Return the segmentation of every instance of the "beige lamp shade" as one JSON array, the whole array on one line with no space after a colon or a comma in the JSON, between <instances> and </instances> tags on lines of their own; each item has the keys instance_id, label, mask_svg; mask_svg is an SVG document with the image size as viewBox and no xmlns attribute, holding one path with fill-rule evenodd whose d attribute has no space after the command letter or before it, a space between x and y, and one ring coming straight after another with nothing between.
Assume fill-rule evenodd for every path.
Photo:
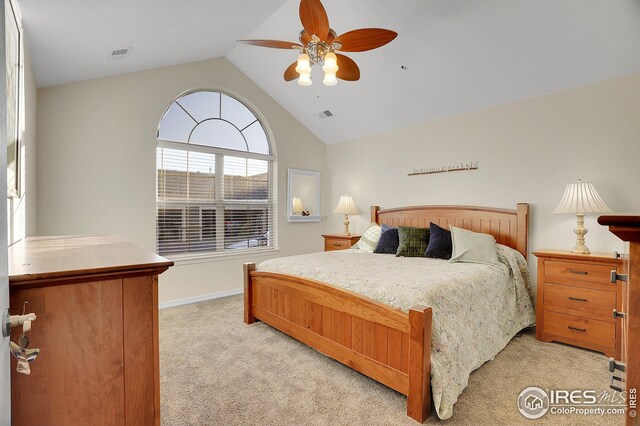
<instances>
[{"instance_id":1,"label":"beige lamp shade","mask_svg":"<svg viewBox=\"0 0 640 426\"><path fill-rule=\"evenodd\" d=\"M292 200L292 213L295 214L300 214L304 211L301 201L299 197L293 197Z\"/></svg>"},{"instance_id":2,"label":"beige lamp shade","mask_svg":"<svg viewBox=\"0 0 640 426\"><path fill-rule=\"evenodd\" d=\"M592 182L584 182L579 179L576 183L568 184L566 188L563 196L559 204L553 212L554 213L589 214L590 213L607 213L612 211L601 198Z\"/></svg>"},{"instance_id":3,"label":"beige lamp shade","mask_svg":"<svg viewBox=\"0 0 640 426\"><path fill-rule=\"evenodd\" d=\"M336 213L347 214L357 214L358 212L354 204L352 197L348 195L343 195L334 211Z\"/></svg>"}]
</instances>

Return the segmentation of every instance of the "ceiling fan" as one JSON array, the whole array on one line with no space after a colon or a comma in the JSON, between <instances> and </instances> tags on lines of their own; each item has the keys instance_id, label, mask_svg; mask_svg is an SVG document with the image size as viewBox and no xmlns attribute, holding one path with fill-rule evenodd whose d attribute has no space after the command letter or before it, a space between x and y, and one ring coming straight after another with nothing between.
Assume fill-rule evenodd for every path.
<instances>
[{"instance_id":1,"label":"ceiling fan","mask_svg":"<svg viewBox=\"0 0 640 426\"><path fill-rule=\"evenodd\" d=\"M321 65L324 72L323 83L328 86L334 86L338 79L349 81L357 81L360 77L360 70L354 61L350 58L337 52L361 52L378 48L392 41L397 37L397 33L390 30L374 28L368 28L353 30L337 36L336 32L330 28L326 12L320 0L301 0L299 10L300 18L303 28L299 35L299 43L275 40L241 40L237 42L263 47L283 49L295 49L300 51L297 61L290 65L284 72L284 78L287 82L297 78L300 85L307 86L312 84L311 71L314 65Z\"/></svg>"}]
</instances>

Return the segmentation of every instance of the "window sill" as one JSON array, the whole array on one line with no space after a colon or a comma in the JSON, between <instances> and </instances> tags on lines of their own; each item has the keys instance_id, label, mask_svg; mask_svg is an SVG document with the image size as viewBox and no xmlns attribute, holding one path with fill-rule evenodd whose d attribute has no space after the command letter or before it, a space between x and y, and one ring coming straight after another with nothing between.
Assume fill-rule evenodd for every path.
<instances>
[{"instance_id":1,"label":"window sill","mask_svg":"<svg viewBox=\"0 0 640 426\"><path fill-rule=\"evenodd\" d=\"M166 255L165 258L174 262L175 266L179 266L213 262L230 260L244 258L249 261L256 257L263 257L272 256L280 252L280 248L269 248L271 249L255 250L245 250L235 253L211 253L195 254L173 255Z\"/></svg>"}]
</instances>

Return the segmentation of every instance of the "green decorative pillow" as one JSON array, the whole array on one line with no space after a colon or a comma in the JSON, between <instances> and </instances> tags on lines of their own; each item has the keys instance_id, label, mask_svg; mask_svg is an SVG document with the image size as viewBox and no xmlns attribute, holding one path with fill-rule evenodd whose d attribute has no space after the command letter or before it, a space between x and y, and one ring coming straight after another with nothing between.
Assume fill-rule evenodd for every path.
<instances>
[{"instance_id":1,"label":"green decorative pillow","mask_svg":"<svg viewBox=\"0 0 640 426\"><path fill-rule=\"evenodd\" d=\"M353 247L370 253L373 253L377 245L380 238L381 232L381 228L377 223L372 223L368 229L363 233L360 239Z\"/></svg>"},{"instance_id":2,"label":"green decorative pillow","mask_svg":"<svg viewBox=\"0 0 640 426\"><path fill-rule=\"evenodd\" d=\"M426 249L428 245L430 232L429 228L417 228L415 227L399 226L399 247L396 256L401 257L424 257Z\"/></svg>"},{"instance_id":3,"label":"green decorative pillow","mask_svg":"<svg viewBox=\"0 0 640 426\"><path fill-rule=\"evenodd\" d=\"M488 234L478 233L452 226L450 227L453 246L452 256L449 262L464 262L490 264L498 262L496 241L494 237Z\"/></svg>"}]
</instances>

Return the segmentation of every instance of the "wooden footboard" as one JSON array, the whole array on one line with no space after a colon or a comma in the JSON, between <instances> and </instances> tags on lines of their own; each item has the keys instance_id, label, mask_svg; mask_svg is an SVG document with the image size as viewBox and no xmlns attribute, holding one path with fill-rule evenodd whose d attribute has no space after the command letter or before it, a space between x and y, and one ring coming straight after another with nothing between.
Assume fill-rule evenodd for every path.
<instances>
[{"instance_id":1,"label":"wooden footboard","mask_svg":"<svg viewBox=\"0 0 640 426\"><path fill-rule=\"evenodd\" d=\"M407 415L419 422L424 422L430 415L430 358L432 319L431 307L414 306L408 314L349 292L317 281L295 276L255 271L255 263L245 263L244 268L245 281L244 288L244 320L248 325L260 320L289 335L328 356L407 396Z\"/></svg>"}]
</instances>

